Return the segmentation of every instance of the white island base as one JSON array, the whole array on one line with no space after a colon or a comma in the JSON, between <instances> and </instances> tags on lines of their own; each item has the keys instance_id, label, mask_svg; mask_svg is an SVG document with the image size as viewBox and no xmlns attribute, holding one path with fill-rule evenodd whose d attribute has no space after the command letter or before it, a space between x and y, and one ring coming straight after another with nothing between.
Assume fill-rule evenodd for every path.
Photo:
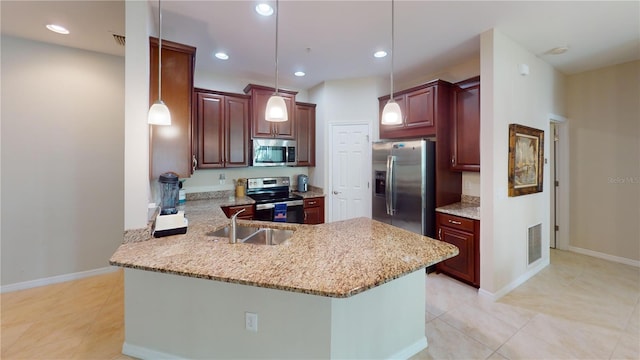
<instances>
[{"instance_id":1,"label":"white island base","mask_svg":"<svg viewBox=\"0 0 640 360\"><path fill-rule=\"evenodd\" d=\"M384 358L405 359L426 348L425 323L425 270L421 269L384 284L346 298L327 297L274 289L125 268L125 333L124 354L143 359L172 358L178 359L261 358L312 358L316 359L339 358L364 359ZM258 314L257 333L245 328L245 312Z\"/></svg>"}]
</instances>

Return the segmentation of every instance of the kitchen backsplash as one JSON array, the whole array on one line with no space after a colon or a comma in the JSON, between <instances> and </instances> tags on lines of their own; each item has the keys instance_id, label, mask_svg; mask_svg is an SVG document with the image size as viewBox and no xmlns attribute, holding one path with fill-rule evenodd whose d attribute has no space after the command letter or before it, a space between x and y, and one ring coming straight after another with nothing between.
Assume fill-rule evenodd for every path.
<instances>
[{"instance_id":1,"label":"kitchen backsplash","mask_svg":"<svg viewBox=\"0 0 640 360\"><path fill-rule=\"evenodd\" d=\"M476 197L480 197L480 173L476 172L462 172L462 194Z\"/></svg>"},{"instance_id":2,"label":"kitchen backsplash","mask_svg":"<svg viewBox=\"0 0 640 360\"><path fill-rule=\"evenodd\" d=\"M296 185L297 179L297 175L302 174L308 175L308 167L247 167L245 168L230 168L210 170L196 170L192 176L184 181L183 186L187 194L194 193L202 193L216 191L231 191L235 189L234 179L243 178L281 176L289 176L293 185Z\"/></svg>"}]
</instances>

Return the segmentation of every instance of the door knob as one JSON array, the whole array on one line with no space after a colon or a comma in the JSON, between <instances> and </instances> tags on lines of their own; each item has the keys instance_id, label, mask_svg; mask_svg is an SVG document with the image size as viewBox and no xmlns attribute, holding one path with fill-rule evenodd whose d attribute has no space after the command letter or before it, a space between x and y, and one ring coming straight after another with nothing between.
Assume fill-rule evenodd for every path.
<instances>
[{"instance_id":1,"label":"door knob","mask_svg":"<svg viewBox=\"0 0 640 360\"><path fill-rule=\"evenodd\" d=\"M333 194L336 195L340 194L342 192L337 191L333 191Z\"/></svg>"}]
</instances>

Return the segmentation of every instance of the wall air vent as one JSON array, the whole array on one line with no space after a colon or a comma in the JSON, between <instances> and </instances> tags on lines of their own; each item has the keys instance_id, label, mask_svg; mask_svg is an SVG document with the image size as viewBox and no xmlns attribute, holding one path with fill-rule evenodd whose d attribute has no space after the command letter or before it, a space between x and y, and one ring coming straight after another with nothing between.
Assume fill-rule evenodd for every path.
<instances>
[{"instance_id":1,"label":"wall air vent","mask_svg":"<svg viewBox=\"0 0 640 360\"><path fill-rule=\"evenodd\" d=\"M541 258L541 224L538 224L528 228L528 265L530 265Z\"/></svg>"},{"instance_id":2,"label":"wall air vent","mask_svg":"<svg viewBox=\"0 0 640 360\"><path fill-rule=\"evenodd\" d=\"M125 36L120 35L116 34L112 34L113 37L116 43L122 46L125 46Z\"/></svg>"}]
</instances>

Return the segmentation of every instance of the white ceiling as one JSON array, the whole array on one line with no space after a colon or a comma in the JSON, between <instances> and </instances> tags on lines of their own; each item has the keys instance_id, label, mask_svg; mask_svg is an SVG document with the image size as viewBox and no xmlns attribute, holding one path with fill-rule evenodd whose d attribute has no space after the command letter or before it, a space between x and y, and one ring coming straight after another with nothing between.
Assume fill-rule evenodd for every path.
<instances>
[{"instance_id":1,"label":"white ceiling","mask_svg":"<svg viewBox=\"0 0 640 360\"><path fill-rule=\"evenodd\" d=\"M640 58L640 1L530 1L421 1L395 0L395 83L408 83L412 77L420 77L479 56L479 34L491 28L496 28L564 73L571 74ZM314 1L284 0L280 2L279 56L280 86L304 90L327 80L369 76L389 76L390 58L375 59L372 55L375 50L391 48L391 1L360 0L344 1L318 0ZM261 18L253 9L258 1L193 1L163 0L163 38L197 47L196 73L205 72L269 83L274 81L275 16ZM112 37L113 33L124 35L124 1L8 1L4 0L0 2L2 33L117 55L124 55L124 48L117 45ZM63 36L48 32L43 26L51 21L67 26L73 33ZM563 55L544 54L551 48L568 45L571 49ZM211 54L222 49L231 56L226 62L215 59ZM157 21L157 1L149 1L153 18ZM300 79L293 76L295 70L304 70L308 75Z\"/></svg>"}]
</instances>

